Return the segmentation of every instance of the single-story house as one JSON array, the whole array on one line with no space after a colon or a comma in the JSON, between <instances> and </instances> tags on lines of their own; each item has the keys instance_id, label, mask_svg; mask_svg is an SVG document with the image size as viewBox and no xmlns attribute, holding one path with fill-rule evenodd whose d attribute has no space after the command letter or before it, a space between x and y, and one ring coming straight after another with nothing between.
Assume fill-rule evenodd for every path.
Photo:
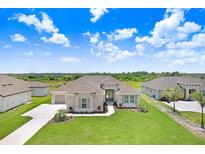
<instances>
[{"instance_id":1,"label":"single-story house","mask_svg":"<svg viewBox=\"0 0 205 154\"><path fill-rule=\"evenodd\" d=\"M72 111L77 112L100 112L104 110L104 105L113 105L115 102L118 106L127 107L136 107L140 100L140 92L133 88L128 86L120 81L110 76L84 76L80 78L67 84L62 86L58 89L54 91L51 92L52 100L52 104L66 104L68 110L72 109Z\"/></svg>"},{"instance_id":2,"label":"single-story house","mask_svg":"<svg viewBox=\"0 0 205 154\"><path fill-rule=\"evenodd\" d=\"M162 98L163 92L168 89L174 89L177 85L181 90L181 91L183 94L185 99L189 99L190 98L190 94L194 92L201 92L205 97L205 80L187 76L171 76L169 77L160 77L160 78L149 81L142 84L142 92L154 98L158 99Z\"/></svg>"},{"instance_id":3,"label":"single-story house","mask_svg":"<svg viewBox=\"0 0 205 154\"><path fill-rule=\"evenodd\" d=\"M20 105L24 103L30 102L32 96L42 96L48 94L48 90L45 90L46 87L48 89L47 85L42 84L38 83L29 82L17 79L16 78L1 74L0 75L0 112L4 112L15 107ZM35 92L38 91L40 92Z\"/></svg>"},{"instance_id":4,"label":"single-story house","mask_svg":"<svg viewBox=\"0 0 205 154\"><path fill-rule=\"evenodd\" d=\"M47 96L49 93L49 85L41 82L29 82L29 88L32 89L32 96Z\"/></svg>"}]
</instances>

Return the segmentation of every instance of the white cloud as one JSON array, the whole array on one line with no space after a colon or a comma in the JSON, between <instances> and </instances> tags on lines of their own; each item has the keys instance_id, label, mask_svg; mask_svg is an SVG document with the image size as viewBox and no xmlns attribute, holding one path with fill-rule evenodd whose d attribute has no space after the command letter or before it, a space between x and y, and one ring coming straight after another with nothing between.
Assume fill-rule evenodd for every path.
<instances>
[{"instance_id":1,"label":"white cloud","mask_svg":"<svg viewBox=\"0 0 205 154\"><path fill-rule=\"evenodd\" d=\"M26 37L20 34L13 34L15 35L11 35L10 38L13 42L24 42L28 39Z\"/></svg>"},{"instance_id":2,"label":"white cloud","mask_svg":"<svg viewBox=\"0 0 205 154\"><path fill-rule=\"evenodd\" d=\"M122 40L130 38L136 33L137 33L137 29L135 28L125 28L123 29L119 29L115 30L113 36L115 41L116 40Z\"/></svg>"},{"instance_id":3,"label":"white cloud","mask_svg":"<svg viewBox=\"0 0 205 154\"><path fill-rule=\"evenodd\" d=\"M89 37L90 41L91 44L95 44L99 41L100 37L100 34L97 32L93 34L92 35L89 31L85 33L82 34Z\"/></svg>"},{"instance_id":4,"label":"white cloud","mask_svg":"<svg viewBox=\"0 0 205 154\"><path fill-rule=\"evenodd\" d=\"M90 20L90 21L94 23L98 20L106 13L108 13L108 10L105 8L92 8L91 7L90 12L92 16Z\"/></svg>"},{"instance_id":5,"label":"white cloud","mask_svg":"<svg viewBox=\"0 0 205 154\"><path fill-rule=\"evenodd\" d=\"M46 43L48 43L61 44L65 47L70 47L70 42L68 38L63 34L58 33L54 33L50 38L42 37L41 38L42 41Z\"/></svg>"},{"instance_id":6,"label":"white cloud","mask_svg":"<svg viewBox=\"0 0 205 154\"><path fill-rule=\"evenodd\" d=\"M2 47L6 49L13 47L11 45L7 44Z\"/></svg>"},{"instance_id":7,"label":"white cloud","mask_svg":"<svg viewBox=\"0 0 205 154\"><path fill-rule=\"evenodd\" d=\"M184 61L177 59L178 60L174 60L171 64L172 65L184 65L185 64Z\"/></svg>"},{"instance_id":8,"label":"white cloud","mask_svg":"<svg viewBox=\"0 0 205 154\"><path fill-rule=\"evenodd\" d=\"M41 21L37 16L33 14L33 15L17 14L13 17L10 19L15 19L19 21L20 22L24 23L29 26L34 26L37 31L40 32L44 31L50 33L55 33L59 31L59 29L54 25L52 20L46 13L42 12L41 11L42 19Z\"/></svg>"},{"instance_id":9,"label":"white cloud","mask_svg":"<svg viewBox=\"0 0 205 154\"><path fill-rule=\"evenodd\" d=\"M33 56L35 54L31 51L27 52L24 52L23 55L26 56Z\"/></svg>"},{"instance_id":10,"label":"white cloud","mask_svg":"<svg viewBox=\"0 0 205 154\"><path fill-rule=\"evenodd\" d=\"M176 34L178 34L178 30L177 30L180 25L184 20L184 10L180 9L167 9L164 19L163 19L160 21L156 22L156 23L152 31L151 32L151 36L147 36L139 37L136 38L136 42L139 43L145 42L154 47L161 47L170 41L174 41L178 39L184 39L184 35L182 38L178 37L176 37Z\"/></svg>"},{"instance_id":11,"label":"white cloud","mask_svg":"<svg viewBox=\"0 0 205 154\"><path fill-rule=\"evenodd\" d=\"M50 56L51 54L51 52L45 52L46 57L47 56Z\"/></svg>"},{"instance_id":12,"label":"white cloud","mask_svg":"<svg viewBox=\"0 0 205 154\"><path fill-rule=\"evenodd\" d=\"M163 19L155 23L154 28L150 31L149 35L142 36L135 39L136 43L136 47L137 51L140 50L144 51L143 53L163 61L165 61L171 65L184 65L194 63L202 62L201 57L205 52L205 46L204 48L205 40L205 34L202 28L202 26L192 21L193 22L186 21L185 14L187 10L181 9L167 9Z\"/></svg>"},{"instance_id":13,"label":"white cloud","mask_svg":"<svg viewBox=\"0 0 205 154\"><path fill-rule=\"evenodd\" d=\"M76 63L82 62L81 61L81 59L79 58L66 56L65 57L61 57L60 60L62 62Z\"/></svg>"},{"instance_id":14,"label":"white cloud","mask_svg":"<svg viewBox=\"0 0 205 154\"><path fill-rule=\"evenodd\" d=\"M136 52L130 52L127 50L123 50L121 49L117 46L112 43L108 42L109 43L105 43L102 41L101 40L98 44L98 45L93 48L92 49L92 54L96 55L96 56L105 58L108 62L113 62L118 60L123 59L130 57L132 57L136 55Z\"/></svg>"}]
</instances>

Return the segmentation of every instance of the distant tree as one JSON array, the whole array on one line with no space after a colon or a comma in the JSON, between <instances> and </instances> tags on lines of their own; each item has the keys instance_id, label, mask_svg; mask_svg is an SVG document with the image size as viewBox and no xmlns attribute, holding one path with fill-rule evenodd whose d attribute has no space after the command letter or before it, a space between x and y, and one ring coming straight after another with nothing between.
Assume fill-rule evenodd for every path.
<instances>
[{"instance_id":1,"label":"distant tree","mask_svg":"<svg viewBox=\"0 0 205 154\"><path fill-rule=\"evenodd\" d=\"M181 91L179 87L175 87L174 89L168 89L163 93L163 97L167 99L168 100L170 101L168 102L173 102L173 111L174 113L176 111L175 107L175 103L179 100L183 98L182 92Z\"/></svg>"},{"instance_id":2,"label":"distant tree","mask_svg":"<svg viewBox=\"0 0 205 154\"><path fill-rule=\"evenodd\" d=\"M203 115L203 111L205 104L205 97L200 93L194 92L196 93L192 93L191 96L191 98L198 102L200 104L201 108L201 128L205 129L204 128L204 122Z\"/></svg>"}]
</instances>

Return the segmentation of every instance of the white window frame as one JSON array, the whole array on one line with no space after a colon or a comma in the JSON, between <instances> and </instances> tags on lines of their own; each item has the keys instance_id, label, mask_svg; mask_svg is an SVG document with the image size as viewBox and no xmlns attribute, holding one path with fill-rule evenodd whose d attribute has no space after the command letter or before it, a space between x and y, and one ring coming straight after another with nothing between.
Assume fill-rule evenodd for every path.
<instances>
[{"instance_id":1,"label":"white window frame","mask_svg":"<svg viewBox=\"0 0 205 154\"><path fill-rule=\"evenodd\" d=\"M134 95L130 95L129 98L130 98L129 102L130 103L135 103L135 96ZM134 98L132 99L131 98L132 96ZM132 102L130 101L132 100Z\"/></svg>"},{"instance_id":2,"label":"white window frame","mask_svg":"<svg viewBox=\"0 0 205 154\"><path fill-rule=\"evenodd\" d=\"M83 109L87 109L88 107L88 98L83 97L82 99L81 97L81 108ZM85 106L84 107L84 105L85 105Z\"/></svg>"},{"instance_id":3,"label":"white window frame","mask_svg":"<svg viewBox=\"0 0 205 154\"><path fill-rule=\"evenodd\" d=\"M129 95L126 95L125 94L123 103L129 103Z\"/></svg>"},{"instance_id":4,"label":"white window frame","mask_svg":"<svg viewBox=\"0 0 205 154\"><path fill-rule=\"evenodd\" d=\"M123 103L127 103L125 104L130 103L135 103L135 95L124 95L123 98ZM132 99L130 98L133 97Z\"/></svg>"}]
</instances>

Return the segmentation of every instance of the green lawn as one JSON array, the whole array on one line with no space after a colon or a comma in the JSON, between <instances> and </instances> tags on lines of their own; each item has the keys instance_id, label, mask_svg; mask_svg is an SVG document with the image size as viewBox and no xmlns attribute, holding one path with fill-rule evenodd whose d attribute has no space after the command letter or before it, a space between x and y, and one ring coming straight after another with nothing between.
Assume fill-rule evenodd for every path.
<instances>
[{"instance_id":1,"label":"green lawn","mask_svg":"<svg viewBox=\"0 0 205 154\"><path fill-rule=\"evenodd\" d=\"M139 90L141 89L141 85L143 82L129 81L125 81L126 85L127 83L128 85L133 87Z\"/></svg>"},{"instance_id":2,"label":"green lawn","mask_svg":"<svg viewBox=\"0 0 205 154\"><path fill-rule=\"evenodd\" d=\"M46 103L50 103L51 101L50 95L45 97L33 97L32 99L32 103L28 104L25 104L4 113L0 113L0 139L4 138L6 136L21 126L33 118L29 117L25 117L19 116L26 112L36 107L41 104Z\"/></svg>"},{"instance_id":3,"label":"green lawn","mask_svg":"<svg viewBox=\"0 0 205 154\"><path fill-rule=\"evenodd\" d=\"M133 112L122 110L118 111L110 117L77 117L70 121L58 123L49 123L43 127L40 131L29 140L26 144L205 144L204 140L200 139L172 120L166 114L161 112L153 106L142 100L141 103L145 103L149 110L148 113Z\"/></svg>"},{"instance_id":4,"label":"green lawn","mask_svg":"<svg viewBox=\"0 0 205 154\"><path fill-rule=\"evenodd\" d=\"M201 113L193 112L180 112L181 116L182 116L192 121L193 122L201 125ZM205 114L203 114L204 118L205 120Z\"/></svg>"},{"instance_id":5,"label":"green lawn","mask_svg":"<svg viewBox=\"0 0 205 154\"><path fill-rule=\"evenodd\" d=\"M60 87L60 86L65 84L69 82L63 81L40 81L50 85L49 89L52 90L54 90Z\"/></svg>"}]
</instances>

